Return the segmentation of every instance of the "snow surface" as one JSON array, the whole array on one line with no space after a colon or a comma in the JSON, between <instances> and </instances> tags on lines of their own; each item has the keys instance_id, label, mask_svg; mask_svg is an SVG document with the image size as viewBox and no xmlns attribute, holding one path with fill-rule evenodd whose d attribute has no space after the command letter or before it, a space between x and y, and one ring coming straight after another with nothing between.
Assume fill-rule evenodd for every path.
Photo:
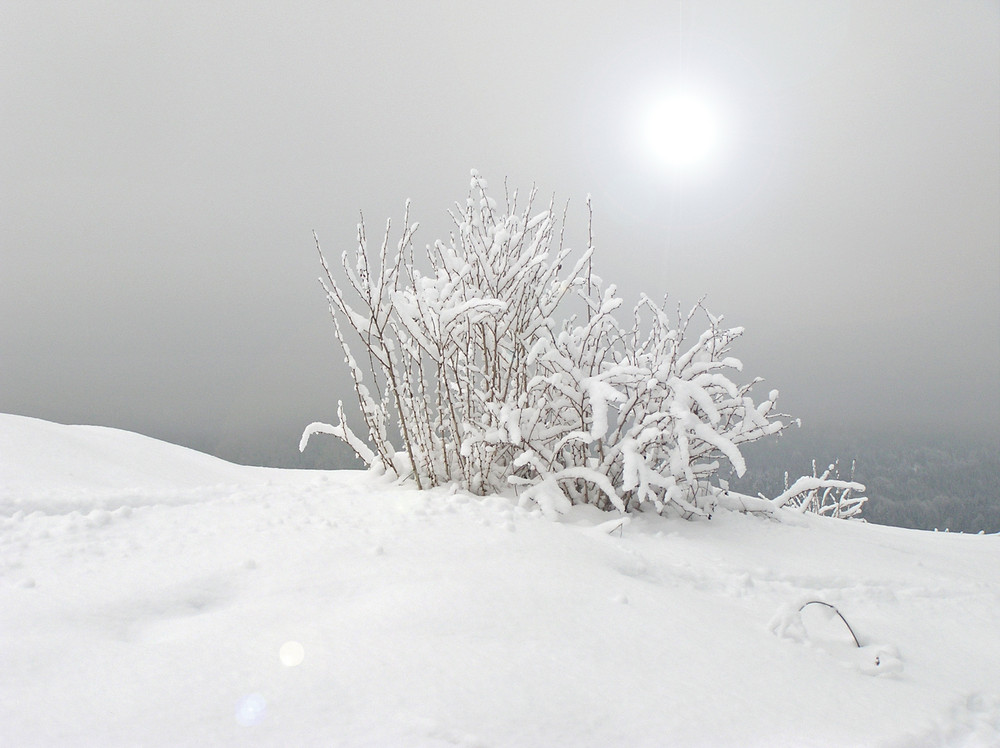
<instances>
[{"instance_id":1,"label":"snow surface","mask_svg":"<svg viewBox=\"0 0 1000 748\"><path fill-rule=\"evenodd\" d=\"M423 493L362 472L278 470L238 466L127 432L0 415L0 746L236 745L313 746L998 746L1000 738L1000 537L930 533L806 516L782 523L728 512L700 522L636 515L628 524L589 508L575 508L555 522L500 497L479 498L444 489ZM858 636L859 650L836 612L811 600L834 605Z\"/></svg>"}]
</instances>

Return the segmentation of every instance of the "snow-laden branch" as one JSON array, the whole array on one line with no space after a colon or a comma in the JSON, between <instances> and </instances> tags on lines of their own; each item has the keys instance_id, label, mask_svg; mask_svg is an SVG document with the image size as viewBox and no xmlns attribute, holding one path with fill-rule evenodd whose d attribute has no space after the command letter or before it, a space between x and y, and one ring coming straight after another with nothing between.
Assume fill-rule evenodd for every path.
<instances>
[{"instance_id":1,"label":"snow-laden branch","mask_svg":"<svg viewBox=\"0 0 1000 748\"><path fill-rule=\"evenodd\" d=\"M822 489L830 488L845 491L865 491L865 485L856 482L826 479L816 477L804 476L799 478L786 490L770 502L777 507L781 507L790 503L795 499L799 498ZM805 506L803 502L800 506Z\"/></svg>"},{"instance_id":2,"label":"snow-laden branch","mask_svg":"<svg viewBox=\"0 0 1000 748\"><path fill-rule=\"evenodd\" d=\"M790 424L776 411L777 390L757 404L751 391L760 378L739 385L734 378L744 368L729 348L744 332L708 312L700 302L685 315L643 295L625 322L618 318L623 302L614 285L605 286L594 272L593 221L588 217L588 246L574 259L552 199L543 210L534 209L535 189L518 210L516 192L503 208L489 195L486 180L473 171L468 197L451 212L455 227L448 239L428 244L420 267L415 260L408 207L393 255L389 222L376 259L369 260L363 220L358 228L356 252L342 255L346 281L337 282L320 251L324 286L367 431L367 439L352 432L338 406L339 425L312 424L303 436L303 447L312 433L329 433L343 440L369 465L412 474L419 488L454 482L475 493L501 492L516 484L522 497L554 511L577 502L625 512L643 508L706 517L719 505L754 512L790 506L825 512L832 492L840 492L844 512L861 505L847 496L861 485L826 476L798 481L773 501L726 494L715 479L724 463L741 475L747 468L740 445L777 434ZM391 436L401 437L405 455L392 448ZM359 342L364 352L356 358L350 348ZM353 330L355 340L349 345L343 333Z\"/></svg>"},{"instance_id":3,"label":"snow-laden branch","mask_svg":"<svg viewBox=\"0 0 1000 748\"><path fill-rule=\"evenodd\" d=\"M311 437L316 434L328 434L341 439L351 447L365 463L371 466L375 464L377 460L375 453L360 439L352 431L344 422L343 415L342 403L338 403L338 416L341 422L335 426L321 422L314 422L307 426L301 437L299 445L299 452L304 451Z\"/></svg>"}]
</instances>

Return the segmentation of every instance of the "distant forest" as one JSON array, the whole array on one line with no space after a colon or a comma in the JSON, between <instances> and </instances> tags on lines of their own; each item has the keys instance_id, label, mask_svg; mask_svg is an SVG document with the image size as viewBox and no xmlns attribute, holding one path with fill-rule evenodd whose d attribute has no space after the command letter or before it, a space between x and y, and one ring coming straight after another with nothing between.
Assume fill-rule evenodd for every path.
<instances>
[{"instance_id":1,"label":"distant forest","mask_svg":"<svg viewBox=\"0 0 1000 748\"><path fill-rule=\"evenodd\" d=\"M733 489L753 495L775 496L783 490L786 469L791 479L812 473L812 459L816 459L819 471L838 459L841 477L850 477L852 459L855 463L855 479L867 485L868 502L862 515L868 522L920 529L972 533L1000 533L1000 436L917 435L906 433L853 433L813 427L787 430L781 437L743 446L749 469L745 478L728 477ZM361 469L364 465L337 439L318 440L301 455L296 448L299 432L289 433L271 442L273 454L264 445L254 450L216 447L210 451L228 460L248 464L298 468L335 469ZM262 437L258 445L270 443Z\"/></svg>"},{"instance_id":2,"label":"distant forest","mask_svg":"<svg viewBox=\"0 0 1000 748\"><path fill-rule=\"evenodd\" d=\"M801 475L812 474L812 460L816 459L818 471L837 460L841 478L849 478L854 460L854 479L866 485L868 499L862 517L873 523L919 529L971 533L1000 533L1000 437L984 437L901 434L856 434L796 431L792 429L777 439L744 447L749 469L744 479L730 478L731 487L744 493L774 496L783 489L786 469L791 480Z\"/></svg>"}]
</instances>

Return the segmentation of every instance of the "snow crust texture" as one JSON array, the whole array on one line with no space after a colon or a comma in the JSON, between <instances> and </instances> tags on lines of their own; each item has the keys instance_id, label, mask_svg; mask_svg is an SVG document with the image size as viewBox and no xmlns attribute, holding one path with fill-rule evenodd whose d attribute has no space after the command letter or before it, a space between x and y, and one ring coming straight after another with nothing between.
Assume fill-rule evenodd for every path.
<instances>
[{"instance_id":1,"label":"snow crust texture","mask_svg":"<svg viewBox=\"0 0 1000 748\"><path fill-rule=\"evenodd\" d=\"M235 466L133 434L0 417L0 746L236 745L289 746L882 746L889 748L1000 745L1000 537L921 532L797 515L794 524L720 511L713 520L688 522L640 513L627 518L579 505L554 521L500 497L476 497L447 488L421 492L366 473L275 470Z\"/></svg>"}]
</instances>

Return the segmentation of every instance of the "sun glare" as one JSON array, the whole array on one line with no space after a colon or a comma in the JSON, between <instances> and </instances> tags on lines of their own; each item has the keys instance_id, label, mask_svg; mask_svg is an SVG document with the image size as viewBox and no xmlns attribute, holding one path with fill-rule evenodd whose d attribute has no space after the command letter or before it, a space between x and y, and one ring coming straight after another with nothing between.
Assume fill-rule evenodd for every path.
<instances>
[{"instance_id":1,"label":"sun glare","mask_svg":"<svg viewBox=\"0 0 1000 748\"><path fill-rule=\"evenodd\" d=\"M703 164L715 153L719 144L719 126L716 114L705 100L692 94L682 93L662 99L650 109L645 124L645 134L648 146L659 160L671 167L687 169Z\"/></svg>"}]
</instances>

